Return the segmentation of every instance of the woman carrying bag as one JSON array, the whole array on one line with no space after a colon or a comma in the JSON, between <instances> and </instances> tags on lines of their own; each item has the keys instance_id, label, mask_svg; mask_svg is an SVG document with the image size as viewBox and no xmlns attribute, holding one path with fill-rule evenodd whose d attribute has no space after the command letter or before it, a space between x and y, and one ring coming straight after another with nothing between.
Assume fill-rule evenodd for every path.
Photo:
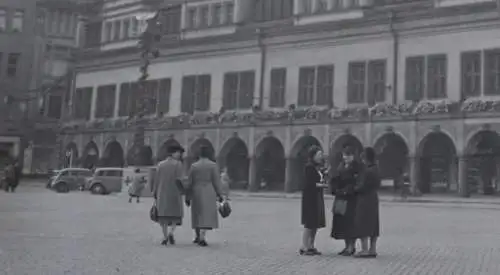
<instances>
[{"instance_id":1,"label":"woman carrying bag","mask_svg":"<svg viewBox=\"0 0 500 275\"><path fill-rule=\"evenodd\" d=\"M349 146L345 146L342 155L342 161L337 170L337 175L331 178L331 183L330 181L332 193L335 197L334 203L332 208L333 216L331 237L338 240L344 240L345 248L337 254L344 256L352 256L355 252L355 239L354 228L356 209L356 200L355 187L362 166L354 159L354 150Z\"/></svg>"}]
</instances>

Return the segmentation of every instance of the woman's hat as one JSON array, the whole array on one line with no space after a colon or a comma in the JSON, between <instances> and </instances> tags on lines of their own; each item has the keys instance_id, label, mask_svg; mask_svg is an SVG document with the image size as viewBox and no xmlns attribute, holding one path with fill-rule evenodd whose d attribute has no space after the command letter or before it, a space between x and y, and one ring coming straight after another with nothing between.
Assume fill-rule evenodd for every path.
<instances>
[{"instance_id":1,"label":"woman's hat","mask_svg":"<svg viewBox=\"0 0 500 275\"><path fill-rule=\"evenodd\" d=\"M353 147L350 145L345 145L342 151L343 156L344 155L346 155L350 156L355 155L355 151Z\"/></svg>"},{"instance_id":2,"label":"woman's hat","mask_svg":"<svg viewBox=\"0 0 500 275\"><path fill-rule=\"evenodd\" d=\"M183 147L179 145L171 145L173 146L169 146L167 151L168 151L169 154L172 154L177 152L184 153L185 151Z\"/></svg>"},{"instance_id":3,"label":"woman's hat","mask_svg":"<svg viewBox=\"0 0 500 275\"><path fill-rule=\"evenodd\" d=\"M313 159L311 158L315 158L314 157L318 151L321 151L321 148L320 147L316 145L312 145L312 146L308 148L307 154L308 158Z\"/></svg>"}]
</instances>

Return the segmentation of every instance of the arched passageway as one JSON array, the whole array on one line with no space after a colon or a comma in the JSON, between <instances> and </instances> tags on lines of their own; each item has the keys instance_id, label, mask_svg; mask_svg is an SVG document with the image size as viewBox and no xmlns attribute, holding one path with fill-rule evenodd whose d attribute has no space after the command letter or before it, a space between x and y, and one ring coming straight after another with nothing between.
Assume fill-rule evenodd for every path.
<instances>
[{"instance_id":1,"label":"arched passageway","mask_svg":"<svg viewBox=\"0 0 500 275\"><path fill-rule=\"evenodd\" d=\"M316 146L321 147L321 143L313 136L302 136L294 145L290 153L290 166L291 167L287 168L291 170L286 173L290 173L289 180L289 191L295 191L303 189L303 184L305 180L304 175L304 168L307 161L307 156L310 146Z\"/></svg>"},{"instance_id":2,"label":"arched passageway","mask_svg":"<svg viewBox=\"0 0 500 275\"><path fill-rule=\"evenodd\" d=\"M500 173L500 136L495 131L486 130L477 133L471 138L466 147L467 158L467 175L468 191L472 193L493 194L498 190L497 183Z\"/></svg>"},{"instance_id":3,"label":"arched passageway","mask_svg":"<svg viewBox=\"0 0 500 275\"><path fill-rule=\"evenodd\" d=\"M387 180L393 180L395 185L402 179L403 174L409 172L408 161L409 150L407 144L401 136L395 133L386 133L375 142L374 148L377 154L378 165L381 178ZM398 186L393 186L397 188Z\"/></svg>"},{"instance_id":4,"label":"arched passageway","mask_svg":"<svg viewBox=\"0 0 500 275\"><path fill-rule=\"evenodd\" d=\"M202 147L207 147L210 152L210 156L209 158L214 161L216 161L215 154L215 150L212 144L208 139L204 138L199 138L191 144L186 158L185 161L188 168L195 162L199 159L200 149Z\"/></svg>"},{"instance_id":5,"label":"arched passageway","mask_svg":"<svg viewBox=\"0 0 500 275\"><path fill-rule=\"evenodd\" d=\"M457 182L458 175L457 156L456 149L453 142L449 136L441 132L434 132L427 135L420 143L418 151L420 154L418 182L417 186L422 193L441 193L450 191L452 186Z\"/></svg>"},{"instance_id":6,"label":"arched passageway","mask_svg":"<svg viewBox=\"0 0 500 275\"><path fill-rule=\"evenodd\" d=\"M342 152L345 147L348 146L352 147L355 153L355 157L359 160L360 155L363 150L363 146L359 139L353 135L349 134L345 134L336 139L333 143L330 150L330 155L329 160L332 168L331 173L335 173L342 160Z\"/></svg>"},{"instance_id":7,"label":"arched passageway","mask_svg":"<svg viewBox=\"0 0 500 275\"><path fill-rule=\"evenodd\" d=\"M64 153L64 159L63 168L74 167L76 167L78 162L78 157L79 157L78 153L78 149L76 144L72 142L66 146Z\"/></svg>"},{"instance_id":8,"label":"arched passageway","mask_svg":"<svg viewBox=\"0 0 500 275\"><path fill-rule=\"evenodd\" d=\"M124 154L123 148L122 147L118 141L112 141L107 145L102 158L102 166L105 167L124 167L125 163Z\"/></svg>"},{"instance_id":9,"label":"arched passageway","mask_svg":"<svg viewBox=\"0 0 500 275\"><path fill-rule=\"evenodd\" d=\"M147 145L144 145L139 147L135 146L131 148L127 154L127 165L132 166L150 166L154 165L153 158L153 153L151 147Z\"/></svg>"},{"instance_id":10,"label":"arched passageway","mask_svg":"<svg viewBox=\"0 0 500 275\"><path fill-rule=\"evenodd\" d=\"M82 168L92 169L96 167L97 167L99 160L99 151L97 146L95 142L91 141L86 146L83 153L82 158L82 163L81 161Z\"/></svg>"},{"instance_id":11,"label":"arched passageway","mask_svg":"<svg viewBox=\"0 0 500 275\"><path fill-rule=\"evenodd\" d=\"M285 178L286 172L286 166L285 151L283 146L277 138L269 136L260 141L256 148L255 154L256 162L256 179L262 188L269 190L284 191Z\"/></svg>"},{"instance_id":12,"label":"arched passageway","mask_svg":"<svg viewBox=\"0 0 500 275\"><path fill-rule=\"evenodd\" d=\"M169 147L174 146L180 146L180 144L177 140L173 139L169 139L165 141L160 148L157 154L157 159L156 157L157 162L160 162L164 160L168 157L168 151Z\"/></svg>"},{"instance_id":13,"label":"arched passageway","mask_svg":"<svg viewBox=\"0 0 500 275\"><path fill-rule=\"evenodd\" d=\"M226 168L230 179L230 185L231 189L243 189L247 188L249 180L249 158L248 149L244 141L237 137L233 137L226 142L223 146L219 154L218 159L219 166L221 169Z\"/></svg>"}]
</instances>

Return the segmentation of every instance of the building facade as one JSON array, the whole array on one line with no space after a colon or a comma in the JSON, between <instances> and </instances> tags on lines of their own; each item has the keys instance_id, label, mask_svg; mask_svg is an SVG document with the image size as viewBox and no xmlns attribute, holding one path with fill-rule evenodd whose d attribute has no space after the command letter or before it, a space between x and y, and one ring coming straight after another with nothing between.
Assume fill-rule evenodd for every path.
<instances>
[{"instance_id":1,"label":"building facade","mask_svg":"<svg viewBox=\"0 0 500 275\"><path fill-rule=\"evenodd\" d=\"M328 155L333 167L338 165L340 148L349 143L360 151L365 146L374 146L379 154L380 170L385 179L397 179L402 173L409 173L413 185L422 192L456 192L465 196L471 193L494 193L497 188L499 141L498 96L500 92L500 38L496 34L500 23L495 1L443 0L396 1L384 0L245 0L164 2L122 0L103 2L99 12L80 25L85 31L85 45L77 66L74 89L71 96L72 120L64 125L64 147L72 165L90 166L99 165L109 166L126 165L134 134L132 115L138 98L139 56L137 38L145 27L140 14L162 9L162 26L161 55L151 65L145 94L151 99L145 141L149 148L146 153L154 162L165 158L167 146L176 142L188 150L188 165L195 156L199 145L209 146L222 167L227 167L235 187L257 190L263 180L269 189L293 192L300 188L305 152L310 145L320 145Z\"/></svg>"},{"instance_id":2,"label":"building facade","mask_svg":"<svg viewBox=\"0 0 500 275\"><path fill-rule=\"evenodd\" d=\"M0 103L0 159L4 162L9 158L18 159L23 166L23 172L27 174L46 173L48 169L57 168L56 155L61 144L56 143L59 121L62 117L62 109L65 93L70 91L72 52L76 46L76 34L78 18L76 2L55 0L45 1L17 1L5 0L0 5L0 95L2 99Z\"/></svg>"}]
</instances>

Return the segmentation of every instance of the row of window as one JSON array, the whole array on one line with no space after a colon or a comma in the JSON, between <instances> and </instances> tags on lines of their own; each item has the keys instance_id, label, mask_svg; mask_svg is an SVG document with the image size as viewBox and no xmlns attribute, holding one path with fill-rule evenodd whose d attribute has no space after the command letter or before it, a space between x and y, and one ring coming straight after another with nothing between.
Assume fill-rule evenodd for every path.
<instances>
[{"instance_id":1,"label":"row of window","mask_svg":"<svg viewBox=\"0 0 500 275\"><path fill-rule=\"evenodd\" d=\"M109 42L113 42L127 39L137 37L139 29L139 22L135 17L125 18L125 19L110 21L105 22L104 27L103 33L101 41L104 43Z\"/></svg>"},{"instance_id":2,"label":"row of window","mask_svg":"<svg viewBox=\"0 0 500 275\"><path fill-rule=\"evenodd\" d=\"M55 11L47 11L45 14L45 30L48 34L59 35L63 36L72 37L76 35L78 20L77 14L71 12Z\"/></svg>"},{"instance_id":3,"label":"row of window","mask_svg":"<svg viewBox=\"0 0 500 275\"><path fill-rule=\"evenodd\" d=\"M234 6L233 2L226 2L224 3L216 3L200 5L195 6L187 8L186 23L186 28L202 28L212 26L217 26L234 23Z\"/></svg>"},{"instance_id":4,"label":"row of window","mask_svg":"<svg viewBox=\"0 0 500 275\"><path fill-rule=\"evenodd\" d=\"M17 75L18 67L21 55L20 53L13 53L5 54L1 52L0 53L0 69L2 68L5 61L6 61L6 65L5 76L9 78L15 78ZM4 76L3 75L2 71L0 70L0 77Z\"/></svg>"},{"instance_id":5,"label":"row of window","mask_svg":"<svg viewBox=\"0 0 500 275\"><path fill-rule=\"evenodd\" d=\"M405 99L415 101L426 99L443 99L447 97L447 57L444 53L425 56L411 56L406 59L405 88ZM481 95L481 90L486 95L500 95L500 50L466 52L462 54L461 82L462 96L468 97ZM352 104L373 104L386 101L387 88L386 84L387 70L386 59L350 62L348 68L347 103ZM315 106L333 106L335 68L333 64L301 67L299 73L297 106L302 107ZM250 109L253 105L256 79L254 70L236 72L229 72L224 75L222 101L226 110ZM182 80L181 103L181 112L186 113L210 111L212 81L210 75L199 75L185 76ZM171 87L171 79L148 80L144 92L149 100L147 108L150 114L163 114L169 111ZM269 107L282 108L286 106L287 68L272 68L270 75ZM96 118L113 117L115 108L116 84L97 87ZM120 89L118 116L123 117L134 113L137 100L138 83L122 83ZM77 119L89 119L93 88L81 88L76 91L76 102L79 102L75 115Z\"/></svg>"},{"instance_id":6,"label":"row of window","mask_svg":"<svg viewBox=\"0 0 500 275\"><path fill-rule=\"evenodd\" d=\"M14 10L14 11L3 8L0 8L0 33L5 32L22 32L23 30L24 20L24 16L25 14L23 10Z\"/></svg>"},{"instance_id":7,"label":"row of window","mask_svg":"<svg viewBox=\"0 0 500 275\"><path fill-rule=\"evenodd\" d=\"M349 1L343 0L301 0L302 7L301 14L310 14L319 13L338 10L359 7L360 5L360 0L347 0Z\"/></svg>"}]
</instances>

